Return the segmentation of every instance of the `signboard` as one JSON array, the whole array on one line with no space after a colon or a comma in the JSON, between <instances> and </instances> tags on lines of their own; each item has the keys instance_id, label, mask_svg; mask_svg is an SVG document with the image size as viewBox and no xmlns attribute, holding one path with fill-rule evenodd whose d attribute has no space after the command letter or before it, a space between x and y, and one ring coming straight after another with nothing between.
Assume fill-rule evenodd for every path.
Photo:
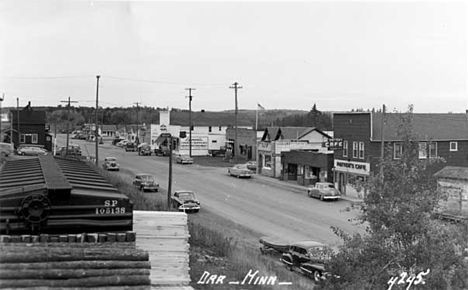
<instances>
[{"instance_id":1,"label":"signboard","mask_svg":"<svg viewBox=\"0 0 468 290\"><path fill-rule=\"evenodd\" d=\"M179 136L179 134L181 126L177 125L172 125L160 124L162 125L156 124L151 124L150 129L150 134L151 142L150 144L153 150L154 149L159 145L155 143L157 142L156 141L161 134L169 134L168 138L169 137L174 136Z\"/></svg>"},{"instance_id":2,"label":"signboard","mask_svg":"<svg viewBox=\"0 0 468 290\"><path fill-rule=\"evenodd\" d=\"M370 173L370 163L358 162L342 160L339 160L335 159L334 162L335 171L339 172L352 173L362 175L369 175Z\"/></svg>"},{"instance_id":3,"label":"signboard","mask_svg":"<svg viewBox=\"0 0 468 290\"><path fill-rule=\"evenodd\" d=\"M208 151L208 138L206 137L192 137L192 143L191 141L192 150L199 150ZM180 139L179 151L180 150L189 150L190 145L189 138L184 138L186 139Z\"/></svg>"},{"instance_id":4,"label":"signboard","mask_svg":"<svg viewBox=\"0 0 468 290\"><path fill-rule=\"evenodd\" d=\"M341 138L330 138L332 139L327 139L329 140L325 143L325 147L326 147L330 150L334 150L343 149L343 139Z\"/></svg>"}]
</instances>

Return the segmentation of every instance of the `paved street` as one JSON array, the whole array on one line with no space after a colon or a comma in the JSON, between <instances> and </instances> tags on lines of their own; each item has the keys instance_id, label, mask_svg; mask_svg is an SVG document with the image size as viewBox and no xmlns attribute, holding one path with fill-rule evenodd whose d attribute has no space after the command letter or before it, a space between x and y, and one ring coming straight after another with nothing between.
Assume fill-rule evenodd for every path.
<instances>
[{"instance_id":1,"label":"paved street","mask_svg":"<svg viewBox=\"0 0 468 290\"><path fill-rule=\"evenodd\" d=\"M343 200L336 202L322 202L316 199L308 198L305 193L290 189L286 186L278 186L279 181L268 178L239 179L228 176L226 168L212 167L206 167L195 164L191 165L183 165L173 163L173 190L188 189L195 191L203 207L263 234L277 237L292 241L314 239L335 246L341 241L331 230L329 226L336 226L350 233L363 230L363 226L358 226L348 220L355 218L358 212L357 210L345 211L349 203ZM99 158L101 162L107 156L116 157L122 169L127 169L135 173L143 172L153 174L163 188L167 188L168 176L168 157L140 156L135 152L127 152L123 149L112 145L107 141L104 145L99 145ZM79 140L69 140L74 144L79 144L82 148L83 155L94 156L95 143ZM58 145L64 144L66 139L62 134L58 139Z\"/></svg>"}]
</instances>

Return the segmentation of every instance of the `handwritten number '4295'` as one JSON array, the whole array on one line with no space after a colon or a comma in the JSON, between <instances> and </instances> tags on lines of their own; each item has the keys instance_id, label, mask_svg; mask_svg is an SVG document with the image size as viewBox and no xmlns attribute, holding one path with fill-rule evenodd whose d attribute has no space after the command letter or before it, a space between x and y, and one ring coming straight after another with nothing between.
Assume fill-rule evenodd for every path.
<instances>
[{"instance_id":1,"label":"handwritten number '4295'","mask_svg":"<svg viewBox=\"0 0 468 290\"><path fill-rule=\"evenodd\" d=\"M420 272L417 276L411 275L409 275L405 272L401 273L399 276L391 277L387 284L389 284L389 286L386 290L391 290L395 283L398 284L404 284L409 283L407 287L406 286L406 290L409 290L412 285L425 284L425 282L423 278L423 276L425 276L430 273L430 269L428 269L428 270L424 272Z\"/></svg>"}]
</instances>

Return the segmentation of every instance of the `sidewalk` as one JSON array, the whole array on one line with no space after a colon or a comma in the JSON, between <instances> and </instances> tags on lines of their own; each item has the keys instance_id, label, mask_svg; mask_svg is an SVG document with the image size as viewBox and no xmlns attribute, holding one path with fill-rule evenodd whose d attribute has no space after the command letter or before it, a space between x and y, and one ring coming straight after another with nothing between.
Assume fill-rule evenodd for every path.
<instances>
[{"instance_id":1,"label":"sidewalk","mask_svg":"<svg viewBox=\"0 0 468 290\"><path fill-rule=\"evenodd\" d=\"M258 174L253 175L253 180L263 183L273 184L278 187L295 192L299 193L306 194L308 186L305 186L297 184L296 181L283 181L276 178L269 177ZM353 207L361 204L364 202L362 198L358 196L358 193L354 190L350 190L348 187L347 194L341 196L341 199L349 202Z\"/></svg>"}]
</instances>

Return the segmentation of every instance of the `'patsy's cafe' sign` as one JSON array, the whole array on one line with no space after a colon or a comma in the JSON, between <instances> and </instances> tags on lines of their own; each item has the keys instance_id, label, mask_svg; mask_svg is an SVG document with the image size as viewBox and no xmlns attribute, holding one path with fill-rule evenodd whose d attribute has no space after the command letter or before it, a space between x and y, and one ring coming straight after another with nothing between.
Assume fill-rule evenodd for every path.
<instances>
[{"instance_id":1,"label":"'patsy's cafe' sign","mask_svg":"<svg viewBox=\"0 0 468 290\"><path fill-rule=\"evenodd\" d=\"M349 161L343 160L339 160L335 159L334 162L334 167L336 172L353 173L353 174L364 175L369 175L370 173L370 163L360 162Z\"/></svg>"}]
</instances>

